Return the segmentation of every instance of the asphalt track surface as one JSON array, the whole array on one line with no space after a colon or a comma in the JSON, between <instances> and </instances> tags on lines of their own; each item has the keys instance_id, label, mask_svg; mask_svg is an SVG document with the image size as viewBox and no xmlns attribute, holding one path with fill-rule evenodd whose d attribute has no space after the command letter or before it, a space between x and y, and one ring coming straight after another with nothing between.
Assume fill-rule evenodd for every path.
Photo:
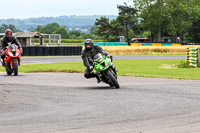
<instances>
[{"instance_id":1,"label":"asphalt track surface","mask_svg":"<svg viewBox=\"0 0 200 133\"><path fill-rule=\"evenodd\" d=\"M132 77L119 77L120 89L111 88L107 85L103 83L97 84L95 79L84 79L83 74L61 73L19 73L19 76L8 76L4 73L0 73L0 133L200 133L200 81L192 80L164 79Z\"/></svg>"},{"instance_id":2,"label":"asphalt track surface","mask_svg":"<svg viewBox=\"0 0 200 133\"><path fill-rule=\"evenodd\" d=\"M4 73L0 73L0 133L120 133L200 133L200 81L194 80L163 79L151 78L127 77L119 77L120 89L111 88L107 85L103 83L97 84L95 79L84 79L83 74L61 73L19 73L19 76L8 76ZM22 57L22 64L54 63L59 62L80 62L81 58L77 56L71 57ZM114 60L133 59L186 59L186 56L115 56Z\"/></svg>"},{"instance_id":3,"label":"asphalt track surface","mask_svg":"<svg viewBox=\"0 0 200 133\"><path fill-rule=\"evenodd\" d=\"M82 60L80 56L60 56L56 57L55 56L51 57L22 57L22 64L35 64L48 63L52 63L69 62L81 62ZM121 60L138 59L187 59L187 56L183 55L178 55L180 56L113 56L114 60Z\"/></svg>"}]
</instances>

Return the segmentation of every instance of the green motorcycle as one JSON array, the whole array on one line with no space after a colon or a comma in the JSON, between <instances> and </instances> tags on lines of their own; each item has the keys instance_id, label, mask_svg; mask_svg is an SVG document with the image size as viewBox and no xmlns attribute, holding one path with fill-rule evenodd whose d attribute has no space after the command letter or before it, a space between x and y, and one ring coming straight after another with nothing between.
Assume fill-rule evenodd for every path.
<instances>
[{"instance_id":1,"label":"green motorcycle","mask_svg":"<svg viewBox=\"0 0 200 133\"><path fill-rule=\"evenodd\" d=\"M115 86L115 88L120 88L119 84L117 80L117 70L114 65L111 61L111 59L100 53L96 55L95 54L93 61L95 72L100 78L100 80L107 84L108 84L112 87L113 86Z\"/></svg>"}]
</instances>

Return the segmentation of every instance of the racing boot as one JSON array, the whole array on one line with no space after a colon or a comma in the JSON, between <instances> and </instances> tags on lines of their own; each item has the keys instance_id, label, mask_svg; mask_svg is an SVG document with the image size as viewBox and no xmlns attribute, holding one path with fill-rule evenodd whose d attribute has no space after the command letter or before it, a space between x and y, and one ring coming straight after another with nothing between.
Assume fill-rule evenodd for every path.
<instances>
[{"instance_id":1,"label":"racing boot","mask_svg":"<svg viewBox=\"0 0 200 133\"><path fill-rule=\"evenodd\" d=\"M98 83L102 82L101 81L100 77L98 75L96 76L97 82Z\"/></svg>"},{"instance_id":2,"label":"racing boot","mask_svg":"<svg viewBox=\"0 0 200 133\"><path fill-rule=\"evenodd\" d=\"M5 62L3 60L2 66L5 66Z\"/></svg>"},{"instance_id":3,"label":"racing boot","mask_svg":"<svg viewBox=\"0 0 200 133\"><path fill-rule=\"evenodd\" d=\"M112 84L110 84L110 87L114 87L114 85Z\"/></svg>"},{"instance_id":4,"label":"racing boot","mask_svg":"<svg viewBox=\"0 0 200 133\"><path fill-rule=\"evenodd\" d=\"M96 71L93 73L97 80L97 83L100 83L101 81L101 80L98 74L97 75L97 71Z\"/></svg>"},{"instance_id":5,"label":"racing boot","mask_svg":"<svg viewBox=\"0 0 200 133\"><path fill-rule=\"evenodd\" d=\"M97 72L92 72L91 75L91 77L96 77L97 81L97 83L100 83L101 81L100 76L99 78L98 74L95 73Z\"/></svg>"}]
</instances>

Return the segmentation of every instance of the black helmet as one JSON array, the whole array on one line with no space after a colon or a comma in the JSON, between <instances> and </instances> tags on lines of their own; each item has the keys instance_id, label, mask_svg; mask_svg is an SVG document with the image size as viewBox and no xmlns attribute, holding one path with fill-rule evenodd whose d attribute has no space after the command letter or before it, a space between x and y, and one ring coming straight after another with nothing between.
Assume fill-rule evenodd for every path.
<instances>
[{"instance_id":1,"label":"black helmet","mask_svg":"<svg viewBox=\"0 0 200 133\"><path fill-rule=\"evenodd\" d=\"M10 40L12 36L12 32L13 33L11 29L7 29L5 32L5 36Z\"/></svg>"},{"instance_id":2,"label":"black helmet","mask_svg":"<svg viewBox=\"0 0 200 133\"><path fill-rule=\"evenodd\" d=\"M93 46L93 40L91 39L87 39L84 41L84 45L87 50L92 50Z\"/></svg>"}]
</instances>

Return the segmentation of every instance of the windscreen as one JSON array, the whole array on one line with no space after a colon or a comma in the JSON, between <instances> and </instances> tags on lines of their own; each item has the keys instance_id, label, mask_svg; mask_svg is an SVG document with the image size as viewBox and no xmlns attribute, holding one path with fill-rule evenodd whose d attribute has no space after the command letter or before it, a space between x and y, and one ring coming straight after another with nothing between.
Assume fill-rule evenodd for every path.
<instances>
[{"instance_id":1,"label":"windscreen","mask_svg":"<svg viewBox=\"0 0 200 133\"><path fill-rule=\"evenodd\" d=\"M10 51L16 51L16 45L15 44L11 44L10 46L9 44L9 48L12 50Z\"/></svg>"},{"instance_id":2,"label":"windscreen","mask_svg":"<svg viewBox=\"0 0 200 133\"><path fill-rule=\"evenodd\" d=\"M102 55L100 54L98 54L94 56L94 60L95 62L99 62L99 63L103 61L104 61L104 59Z\"/></svg>"}]
</instances>

